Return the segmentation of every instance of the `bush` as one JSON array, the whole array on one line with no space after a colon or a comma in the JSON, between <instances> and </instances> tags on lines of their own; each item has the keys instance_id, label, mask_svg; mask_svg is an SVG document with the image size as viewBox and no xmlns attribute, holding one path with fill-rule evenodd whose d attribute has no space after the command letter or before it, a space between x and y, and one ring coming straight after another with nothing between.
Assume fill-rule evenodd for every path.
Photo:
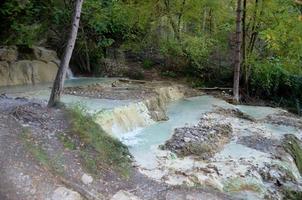
<instances>
[{"instance_id":1,"label":"bush","mask_svg":"<svg viewBox=\"0 0 302 200\"><path fill-rule=\"evenodd\" d=\"M278 102L278 106L285 106L296 110L297 103L302 102L302 75L296 72L296 73L290 71L286 69L286 67L280 60L276 59L268 59L270 60L255 63L252 69L251 82L250 82L252 94L255 95L260 96L265 99L274 100L272 101Z\"/></svg>"},{"instance_id":2,"label":"bush","mask_svg":"<svg viewBox=\"0 0 302 200\"><path fill-rule=\"evenodd\" d=\"M142 64L144 65L142 65L144 69L148 70L152 68L153 64L153 62L149 59L144 59Z\"/></svg>"}]
</instances>

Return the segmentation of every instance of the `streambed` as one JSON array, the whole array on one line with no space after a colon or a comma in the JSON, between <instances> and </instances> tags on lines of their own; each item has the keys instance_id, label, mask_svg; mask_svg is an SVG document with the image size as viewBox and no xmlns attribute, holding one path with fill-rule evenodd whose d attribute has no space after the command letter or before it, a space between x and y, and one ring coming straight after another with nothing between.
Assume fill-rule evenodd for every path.
<instances>
[{"instance_id":1,"label":"streambed","mask_svg":"<svg viewBox=\"0 0 302 200\"><path fill-rule=\"evenodd\" d=\"M161 90L158 94L158 102L165 101L167 121L156 121L150 115L150 108L141 100L121 100L94 98L69 94L63 96L62 101L70 105L80 103L86 107L90 113L99 113L98 121L107 132L118 138L129 147L130 151L134 157L135 163L142 173L156 180L174 185L207 186L242 197L253 199L261 199L268 197L275 199L281 199L281 195L275 185L275 180L284 179L284 185L293 185L300 190L301 177L292 158L284 152L277 152L284 134L293 134L301 140L302 130L294 126L287 126L280 124L270 123L267 116L283 116L286 112L280 109L254 106L235 106L217 98L205 95L184 99L176 87L164 86L169 89ZM206 119L214 124L229 123L232 127L232 136L226 144L208 160L200 160L193 156L180 157L168 150L162 150L158 147L164 144L173 134L175 128L185 127L189 129L200 121L200 117ZM25 86L0 88L1 93L5 92L10 96L31 98L46 101L50 95L49 83L33 87ZM111 86L117 79L96 79L85 78L67 81L67 87L85 86L97 83L107 87ZM216 108L238 110L254 119L249 120L234 116L215 112Z\"/></svg>"}]
</instances>

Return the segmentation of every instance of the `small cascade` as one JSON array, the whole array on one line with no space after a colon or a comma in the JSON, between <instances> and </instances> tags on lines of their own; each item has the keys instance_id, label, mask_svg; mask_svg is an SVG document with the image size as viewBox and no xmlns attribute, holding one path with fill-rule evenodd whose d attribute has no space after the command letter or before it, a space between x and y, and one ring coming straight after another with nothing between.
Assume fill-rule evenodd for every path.
<instances>
[{"instance_id":1,"label":"small cascade","mask_svg":"<svg viewBox=\"0 0 302 200\"><path fill-rule=\"evenodd\" d=\"M128 105L120 107L117 107L111 110L107 110L100 112L97 116L96 122L101 125L101 126L105 131L118 137L126 133L132 132L138 129L143 128L149 126L153 124L157 121L163 121L168 119L166 112L166 105L170 102L178 100L184 97L183 93L180 91L178 87L168 86L170 87L161 87L156 89L157 95L149 99L140 102L132 103Z\"/></svg>"},{"instance_id":2,"label":"small cascade","mask_svg":"<svg viewBox=\"0 0 302 200\"><path fill-rule=\"evenodd\" d=\"M139 128L144 127L145 127L154 123L156 122L151 118L150 114L149 116L149 111L146 105L142 102L137 102L139 103L134 103L124 106L115 108L112 110L107 110L102 112L97 116L96 121L105 131L118 137L122 134L124 133L131 132Z\"/></svg>"},{"instance_id":3,"label":"small cascade","mask_svg":"<svg viewBox=\"0 0 302 200\"><path fill-rule=\"evenodd\" d=\"M66 75L67 79L74 79L75 77L73 73L69 67L67 70L67 71Z\"/></svg>"}]
</instances>

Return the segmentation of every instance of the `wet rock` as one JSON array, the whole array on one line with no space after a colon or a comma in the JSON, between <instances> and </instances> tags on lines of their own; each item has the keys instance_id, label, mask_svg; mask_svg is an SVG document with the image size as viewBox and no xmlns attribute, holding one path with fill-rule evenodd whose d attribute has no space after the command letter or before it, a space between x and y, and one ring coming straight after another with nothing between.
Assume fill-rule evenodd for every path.
<instances>
[{"instance_id":1,"label":"wet rock","mask_svg":"<svg viewBox=\"0 0 302 200\"><path fill-rule=\"evenodd\" d=\"M214 112L215 113L222 115L229 116L233 117L247 120L252 121L257 121L254 118L244 113L238 109L227 109L217 106L215 106L216 108Z\"/></svg>"},{"instance_id":2,"label":"wet rock","mask_svg":"<svg viewBox=\"0 0 302 200\"><path fill-rule=\"evenodd\" d=\"M56 189L53 193L51 200L83 200L83 199L79 193L71 190L64 187L60 187Z\"/></svg>"},{"instance_id":3,"label":"wet rock","mask_svg":"<svg viewBox=\"0 0 302 200\"><path fill-rule=\"evenodd\" d=\"M85 174L83 174L81 178L81 181L85 184L87 185L92 183L93 182L93 178L89 175Z\"/></svg>"},{"instance_id":4,"label":"wet rock","mask_svg":"<svg viewBox=\"0 0 302 200\"><path fill-rule=\"evenodd\" d=\"M115 194L110 200L141 200L138 197L126 191L122 190L121 190Z\"/></svg>"},{"instance_id":5,"label":"wet rock","mask_svg":"<svg viewBox=\"0 0 302 200\"><path fill-rule=\"evenodd\" d=\"M260 169L259 168L259 173L263 179L264 181L273 183L277 186L280 186L284 184L282 183L289 182L297 182L296 178L290 169L289 169L284 166L283 166L276 164L266 163L265 166Z\"/></svg>"},{"instance_id":6,"label":"wet rock","mask_svg":"<svg viewBox=\"0 0 302 200\"><path fill-rule=\"evenodd\" d=\"M266 153L270 153L274 152L277 147L281 144L279 140L267 138L256 134L257 135L246 136L240 137L237 143L240 144L244 145L250 148L257 149L255 150L261 151Z\"/></svg>"},{"instance_id":7,"label":"wet rock","mask_svg":"<svg viewBox=\"0 0 302 200\"><path fill-rule=\"evenodd\" d=\"M284 150L291 155L294 160L297 167L301 175L302 173L302 148L301 141L294 135L290 134L286 134L283 139L282 142Z\"/></svg>"},{"instance_id":8,"label":"wet rock","mask_svg":"<svg viewBox=\"0 0 302 200\"><path fill-rule=\"evenodd\" d=\"M175 153L179 156L188 156L192 155L197 156L202 159L208 159L214 155L217 152L221 150L224 144L228 143L231 137L232 133L232 128L230 124L221 124L216 122L212 123L210 121L212 120L204 118L197 126L180 128L175 129L172 138L166 141L165 145L161 146L162 149L169 150Z\"/></svg>"},{"instance_id":9,"label":"wet rock","mask_svg":"<svg viewBox=\"0 0 302 200\"><path fill-rule=\"evenodd\" d=\"M296 127L297 128L302 129L302 119L292 114L286 113L286 112L279 115L270 115L266 117L265 121L269 123L274 124L288 126Z\"/></svg>"}]
</instances>

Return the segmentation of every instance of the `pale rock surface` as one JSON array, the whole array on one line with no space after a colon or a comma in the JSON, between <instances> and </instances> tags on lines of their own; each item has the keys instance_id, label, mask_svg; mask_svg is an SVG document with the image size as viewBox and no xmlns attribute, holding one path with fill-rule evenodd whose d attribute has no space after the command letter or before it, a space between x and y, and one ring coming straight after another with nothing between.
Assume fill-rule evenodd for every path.
<instances>
[{"instance_id":1,"label":"pale rock surface","mask_svg":"<svg viewBox=\"0 0 302 200\"><path fill-rule=\"evenodd\" d=\"M81 178L81 181L85 184L87 185L92 183L93 182L93 178L89 175L85 174L83 174Z\"/></svg>"},{"instance_id":2,"label":"pale rock surface","mask_svg":"<svg viewBox=\"0 0 302 200\"><path fill-rule=\"evenodd\" d=\"M139 198L132 194L126 191L122 190L121 190L115 194L111 199L112 200L140 200Z\"/></svg>"},{"instance_id":3,"label":"pale rock surface","mask_svg":"<svg viewBox=\"0 0 302 200\"><path fill-rule=\"evenodd\" d=\"M58 187L54 192L52 196L51 200L83 200L83 199L79 193L71 190L64 187Z\"/></svg>"},{"instance_id":4,"label":"pale rock surface","mask_svg":"<svg viewBox=\"0 0 302 200\"><path fill-rule=\"evenodd\" d=\"M52 82L55 78L58 68L59 61L55 51L49 50L42 47L33 47L34 60L18 60L18 52L17 47L0 47L0 86L20 85L27 84L34 84L44 82Z\"/></svg>"}]
</instances>

